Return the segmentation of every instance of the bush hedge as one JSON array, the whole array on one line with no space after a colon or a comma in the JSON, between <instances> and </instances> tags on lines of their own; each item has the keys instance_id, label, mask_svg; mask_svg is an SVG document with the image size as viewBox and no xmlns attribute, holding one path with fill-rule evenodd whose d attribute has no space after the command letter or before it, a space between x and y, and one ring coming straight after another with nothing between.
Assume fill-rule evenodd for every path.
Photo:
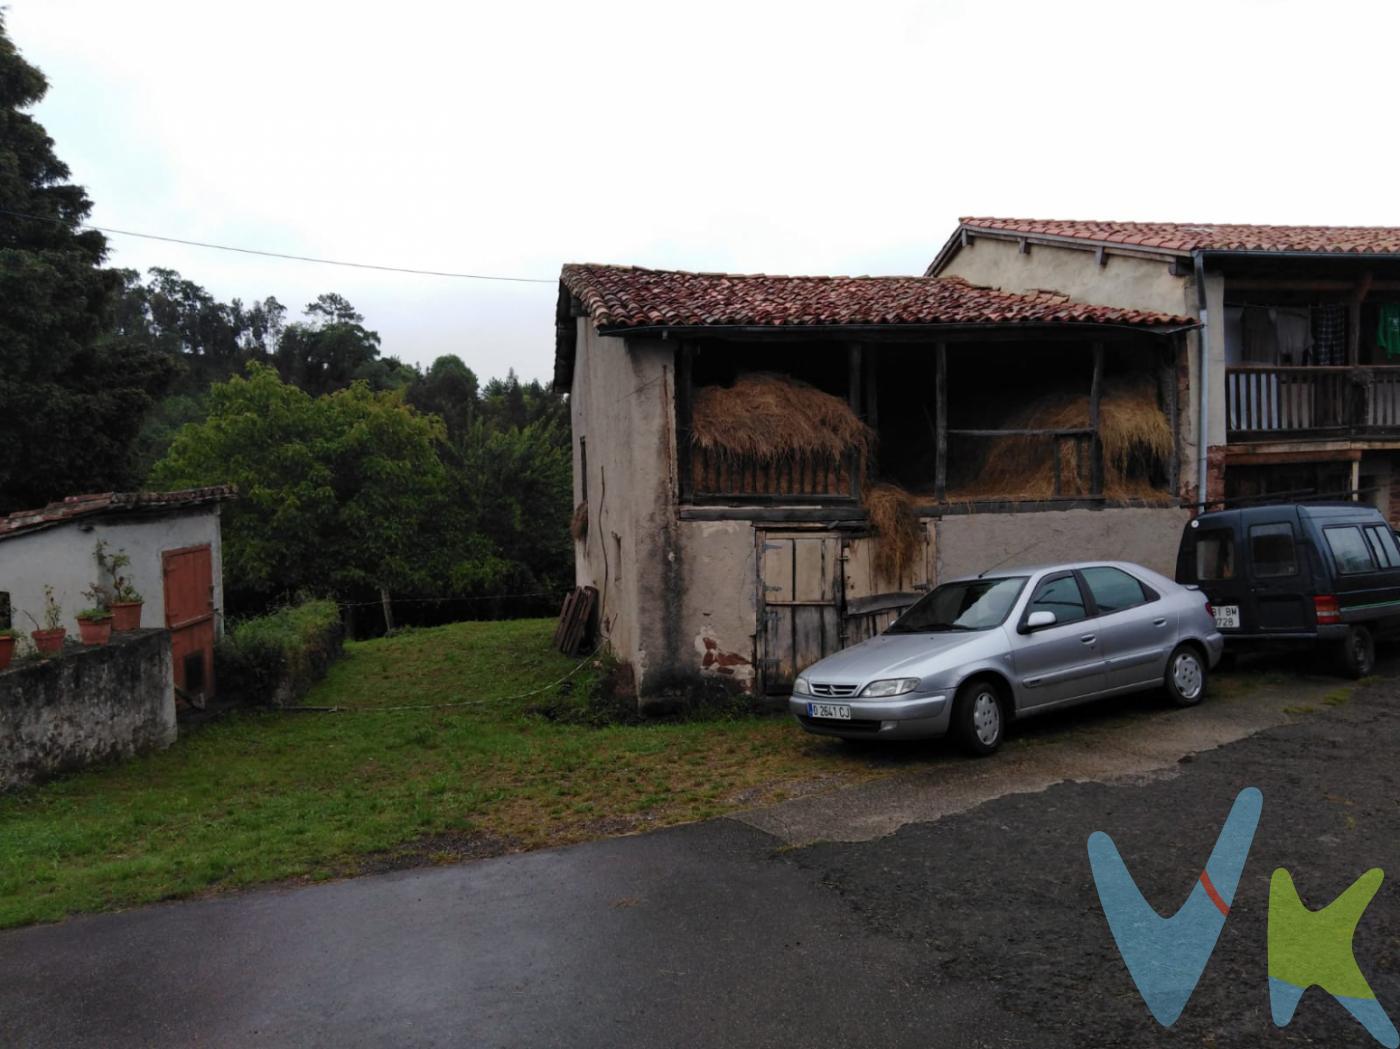
<instances>
[{"instance_id":1,"label":"bush hedge","mask_svg":"<svg viewBox=\"0 0 1400 1049\"><path fill-rule=\"evenodd\" d=\"M243 620L232 625L215 648L216 678L221 695L240 702L257 705L287 706L299 701L342 652L344 633L337 604L330 600L309 600L260 617Z\"/></svg>"}]
</instances>

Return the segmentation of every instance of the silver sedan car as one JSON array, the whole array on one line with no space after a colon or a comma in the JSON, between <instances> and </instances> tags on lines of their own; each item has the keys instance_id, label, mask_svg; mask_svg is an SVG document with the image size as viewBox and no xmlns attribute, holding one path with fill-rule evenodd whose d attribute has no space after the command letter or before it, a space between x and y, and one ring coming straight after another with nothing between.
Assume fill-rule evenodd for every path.
<instances>
[{"instance_id":1,"label":"silver sedan car","mask_svg":"<svg viewBox=\"0 0 1400 1049\"><path fill-rule=\"evenodd\" d=\"M880 635L810 665L795 681L789 709L808 732L854 739L934 738L951 732L962 746L974 754L988 754L1000 747L1007 721L1094 699L1162 687L1178 706L1196 705L1204 698L1208 673L1220 659L1224 644L1204 594L1135 564L1119 562L1081 562L1002 571L946 582L924 596Z\"/></svg>"}]
</instances>

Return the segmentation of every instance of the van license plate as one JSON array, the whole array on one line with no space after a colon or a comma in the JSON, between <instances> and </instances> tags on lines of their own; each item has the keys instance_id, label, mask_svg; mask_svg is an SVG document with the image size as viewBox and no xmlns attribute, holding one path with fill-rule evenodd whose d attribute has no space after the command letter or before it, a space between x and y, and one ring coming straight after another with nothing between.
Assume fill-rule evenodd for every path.
<instances>
[{"instance_id":1,"label":"van license plate","mask_svg":"<svg viewBox=\"0 0 1400 1049\"><path fill-rule=\"evenodd\" d=\"M842 705L822 703L807 703L808 715L814 718L820 718L846 720L851 720L851 708L847 705Z\"/></svg>"},{"instance_id":2,"label":"van license plate","mask_svg":"<svg viewBox=\"0 0 1400 1049\"><path fill-rule=\"evenodd\" d=\"M1238 629L1240 626L1239 605L1223 605L1214 607L1214 617L1216 626L1220 629Z\"/></svg>"}]
</instances>

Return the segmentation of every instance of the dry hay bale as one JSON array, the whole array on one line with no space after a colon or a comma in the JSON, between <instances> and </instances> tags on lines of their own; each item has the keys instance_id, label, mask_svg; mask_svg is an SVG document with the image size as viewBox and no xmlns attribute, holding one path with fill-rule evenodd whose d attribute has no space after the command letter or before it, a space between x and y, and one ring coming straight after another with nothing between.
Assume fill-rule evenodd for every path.
<instances>
[{"instance_id":1,"label":"dry hay bale","mask_svg":"<svg viewBox=\"0 0 1400 1049\"><path fill-rule=\"evenodd\" d=\"M852 410L846 401L788 376L769 373L750 373L739 376L731 387L701 386L695 390L692 413L691 440L695 447L733 459L773 462L807 459L841 460L848 452L857 452L862 463L867 462L875 444L875 433Z\"/></svg>"},{"instance_id":2,"label":"dry hay bale","mask_svg":"<svg viewBox=\"0 0 1400 1049\"><path fill-rule=\"evenodd\" d=\"M580 502L576 507L571 518L569 529L570 534L576 542L584 542L587 536L589 518L587 502Z\"/></svg>"},{"instance_id":3,"label":"dry hay bale","mask_svg":"<svg viewBox=\"0 0 1400 1049\"><path fill-rule=\"evenodd\" d=\"M1174 454L1175 443L1168 420L1158 404L1155 382L1149 377L1107 381L1100 404L1100 432L1104 464L1104 496L1116 500L1140 500L1148 504L1169 502L1171 493L1153 487L1149 474ZM1089 445L1087 440L1030 437L987 438L985 457L975 478L957 487L958 498L992 497L1031 499L1048 499L1054 496L1054 453L1060 456L1061 496L1089 494ZM1040 398L1002 424L1009 429L1075 429L1089 426L1089 396L1054 393ZM1076 445L1083 443L1082 469Z\"/></svg>"},{"instance_id":4,"label":"dry hay bale","mask_svg":"<svg viewBox=\"0 0 1400 1049\"><path fill-rule=\"evenodd\" d=\"M914 496L896 485L882 483L867 486L863 493L863 501L875 539L872 561L877 574L885 579L899 581L920 554L924 536L915 508Z\"/></svg>"}]
</instances>

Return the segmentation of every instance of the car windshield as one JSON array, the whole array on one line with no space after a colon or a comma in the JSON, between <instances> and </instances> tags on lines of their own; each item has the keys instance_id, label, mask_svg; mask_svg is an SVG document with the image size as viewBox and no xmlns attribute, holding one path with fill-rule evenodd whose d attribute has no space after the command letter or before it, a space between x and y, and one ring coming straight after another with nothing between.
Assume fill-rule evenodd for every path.
<instances>
[{"instance_id":1,"label":"car windshield","mask_svg":"<svg viewBox=\"0 0 1400 1049\"><path fill-rule=\"evenodd\" d=\"M999 578L967 580L942 585L923 597L903 614L886 632L892 634L985 630L999 625L1005 620L1026 582L1026 577L1005 577Z\"/></svg>"}]
</instances>

